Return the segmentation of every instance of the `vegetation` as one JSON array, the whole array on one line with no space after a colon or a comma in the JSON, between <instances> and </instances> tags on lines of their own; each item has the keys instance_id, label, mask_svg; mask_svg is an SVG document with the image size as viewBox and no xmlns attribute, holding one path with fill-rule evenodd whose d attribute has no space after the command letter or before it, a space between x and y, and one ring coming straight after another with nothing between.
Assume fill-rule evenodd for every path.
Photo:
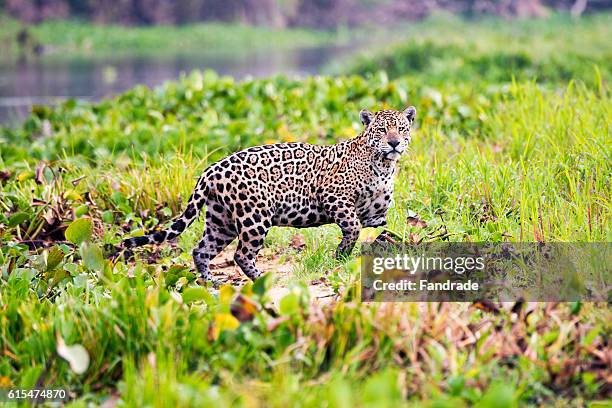
<instances>
[{"instance_id":1,"label":"vegetation","mask_svg":"<svg viewBox=\"0 0 612 408\"><path fill-rule=\"evenodd\" d=\"M316 46L345 40L334 33L304 29L280 29L213 22L193 24L176 27L163 26L127 27L116 25L96 25L75 20L59 21L48 21L40 24L27 26L5 15L0 14L0 53L13 58L34 53L42 54L49 57L82 57L87 56L102 57L128 55L139 55L180 54L189 55L207 53L233 53L265 48L283 49Z\"/></svg>"},{"instance_id":2,"label":"vegetation","mask_svg":"<svg viewBox=\"0 0 612 408\"><path fill-rule=\"evenodd\" d=\"M409 27L401 40L382 50L375 50L352 61L349 73L371 74L383 69L392 78L407 75L431 83L479 81L493 83L536 79L540 82L556 83L579 79L588 84L599 78L593 73L597 66L600 76L607 81L612 80L612 50L607 44L607 39L612 37L612 14L598 14L575 20L566 15L558 15L548 19L536 20L515 20L502 23L499 19L485 19L477 23L447 16L440 16ZM347 70L341 66L337 70Z\"/></svg>"},{"instance_id":3,"label":"vegetation","mask_svg":"<svg viewBox=\"0 0 612 408\"><path fill-rule=\"evenodd\" d=\"M335 225L306 230L272 229L261 261L292 264L288 276L272 273L252 284L222 287L217 297L195 284L189 251L202 233L201 222L184 233L176 244L138 250L133 258L108 258L121 236L140 234L165 222L178 213L204 166L234 150L251 145L296 140L329 144L359 133L358 110L415 105L419 112L411 150L402 159L389 228L404 240L535 241L611 241L610 163L612 95L601 66L588 77L567 83L559 73L544 86L531 82L460 81L461 77L424 81L427 71L391 79L384 73L291 80L281 77L240 82L208 72L195 72L158 89L135 88L115 98L92 104L69 101L56 108L38 107L21 127L0 129L0 238L0 386L62 385L70 389L74 407L109 400L131 406L154 405L319 406L324 399L332 406L511 406L557 403L581 406L610 398L609 363L612 312L603 304L488 305L482 310L467 304L362 304L358 284L360 261L356 254L342 263L331 258L340 233ZM313 284L329 287L334 295L324 304L310 291ZM377 231L365 230L360 240L369 240ZM277 296L279 286L289 288Z\"/></svg>"}]
</instances>

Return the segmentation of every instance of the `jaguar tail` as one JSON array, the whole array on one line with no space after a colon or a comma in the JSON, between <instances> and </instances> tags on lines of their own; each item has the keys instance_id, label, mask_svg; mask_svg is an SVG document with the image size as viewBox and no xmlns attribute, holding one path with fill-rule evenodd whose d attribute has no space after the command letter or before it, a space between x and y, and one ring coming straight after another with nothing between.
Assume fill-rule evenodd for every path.
<instances>
[{"instance_id":1,"label":"jaguar tail","mask_svg":"<svg viewBox=\"0 0 612 408\"><path fill-rule=\"evenodd\" d=\"M206 201L206 197L208 192L206 186L206 179L203 174L199 179L194 191L191 195L184 211L181 215L175 218L169 228L145 235L126 239L121 242L121 248L131 248L154 243L158 244L177 237L188 227L192 224L199 214Z\"/></svg>"}]
</instances>

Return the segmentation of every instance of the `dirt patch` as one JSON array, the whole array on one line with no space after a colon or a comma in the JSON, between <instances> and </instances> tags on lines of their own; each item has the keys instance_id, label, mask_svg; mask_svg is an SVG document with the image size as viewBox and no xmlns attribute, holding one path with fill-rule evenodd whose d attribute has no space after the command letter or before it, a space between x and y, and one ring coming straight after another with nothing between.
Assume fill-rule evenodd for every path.
<instances>
[{"instance_id":1,"label":"dirt patch","mask_svg":"<svg viewBox=\"0 0 612 408\"><path fill-rule=\"evenodd\" d=\"M310 294L311 303L313 304L326 305L332 303L336 300L337 295L329 285L319 280L313 281L308 284L308 290ZM290 289L284 286L278 285L272 287L268 293L276 307L278 307L281 299L290 292Z\"/></svg>"},{"instance_id":2,"label":"dirt patch","mask_svg":"<svg viewBox=\"0 0 612 408\"><path fill-rule=\"evenodd\" d=\"M274 305L278 307L280 300L291 290L284 284L291 280L291 275L293 272L293 265L291 261L283 260L276 254L267 254L263 250L258 256L256 261L259 269L263 271L273 273L275 278L275 283L268 293ZM211 262L210 269L213 279L223 284L228 283L234 286L239 287L248 282L248 278L243 274L238 266L234 263L233 258L234 248L227 248L221 253ZM336 295L325 278L314 280L309 282L307 286L310 294L311 302L321 304L328 304L335 301Z\"/></svg>"}]
</instances>

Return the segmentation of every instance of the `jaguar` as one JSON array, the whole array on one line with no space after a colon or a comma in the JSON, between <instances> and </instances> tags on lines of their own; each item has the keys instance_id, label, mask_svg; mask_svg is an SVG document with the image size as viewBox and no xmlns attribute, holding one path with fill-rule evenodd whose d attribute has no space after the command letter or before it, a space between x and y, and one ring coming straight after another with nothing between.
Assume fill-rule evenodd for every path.
<instances>
[{"instance_id":1,"label":"jaguar","mask_svg":"<svg viewBox=\"0 0 612 408\"><path fill-rule=\"evenodd\" d=\"M405 152L411 140L411 128L416 116L416 108L411 106L401 111L383 110L374 113L367 110L360 111L359 116L364 128L356 137L333 145L318 145L303 143L280 143L251 147L232 154L208 167L199 178L182 214L173 220L169 228L123 240L121 246L126 249L148 244L158 244L175 238L194 222L205 205L205 230L203 236L192 253L197 273L204 282L212 280L209 270L210 261L237 237L238 242L233 259L248 278L255 280L261 273L256 266L256 257L263 245L267 233L272 226L285 226L302 228L334 223L340 227L343 236L336 250L336 257L341 258L350 254L363 227L385 227L388 208L392 200L394 180L400 156Z\"/></svg>"}]
</instances>

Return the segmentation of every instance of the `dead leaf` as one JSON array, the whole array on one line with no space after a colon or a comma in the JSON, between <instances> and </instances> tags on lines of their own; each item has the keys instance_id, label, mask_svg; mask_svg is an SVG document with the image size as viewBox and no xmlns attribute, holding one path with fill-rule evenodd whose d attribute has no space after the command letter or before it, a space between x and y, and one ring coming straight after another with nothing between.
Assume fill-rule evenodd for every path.
<instances>
[{"instance_id":1,"label":"dead leaf","mask_svg":"<svg viewBox=\"0 0 612 408\"><path fill-rule=\"evenodd\" d=\"M402 240L401 236L394 232L389 230L385 230L380 234L376 237L375 242L384 243L390 243L396 245Z\"/></svg>"},{"instance_id":2,"label":"dead leaf","mask_svg":"<svg viewBox=\"0 0 612 408\"><path fill-rule=\"evenodd\" d=\"M55 214L54 214L53 210L49 208L50 209L45 210L45 211L42 216L45 221L46 221L48 225L54 225L56 220Z\"/></svg>"},{"instance_id":3,"label":"dead leaf","mask_svg":"<svg viewBox=\"0 0 612 408\"><path fill-rule=\"evenodd\" d=\"M242 322L251 321L258 310L258 305L252 300L245 296L240 294L236 298L231 305L230 309L232 314L238 321Z\"/></svg>"},{"instance_id":4,"label":"dead leaf","mask_svg":"<svg viewBox=\"0 0 612 408\"><path fill-rule=\"evenodd\" d=\"M304 249L306 245L305 239L304 235L298 233L293 236L290 243L291 247L299 251Z\"/></svg>"},{"instance_id":5,"label":"dead leaf","mask_svg":"<svg viewBox=\"0 0 612 408\"><path fill-rule=\"evenodd\" d=\"M44 180L44 171L47 166L45 162L40 162L37 166L35 170L35 181L38 185L43 184Z\"/></svg>"},{"instance_id":6,"label":"dead leaf","mask_svg":"<svg viewBox=\"0 0 612 408\"><path fill-rule=\"evenodd\" d=\"M275 329L283 323L289 320L289 316L285 315L274 319L269 322L267 326L267 330L270 332L274 331Z\"/></svg>"},{"instance_id":7,"label":"dead leaf","mask_svg":"<svg viewBox=\"0 0 612 408\"><path fill-rule=\"evenodd\" d=\"M84 176L85 175L81 176L71 181L72 185L76 187L80 182L82 180L86 177Z\"/></svg>"},{"instance_id":8,"label":"dead leaf","mask_svg":"<svg viewBox=\"0 0 612 408\"><path fill-rule=\"evenodd\" d=\"M419 228L426 228L428 224L417 215L416 214L413 216L408 216L406 219L407 224Z\"/></svg>"},{"instance_id":9,"label":"dead leaf","mask_svg":"<svg viewBox=\"0 0 612 408\"><path fill-rule=\"evenodd\" d=\"M497 305L496 306L493 302L486 300L478 300L473 303L472 306L478 309L491 313L495 314L499 314L500 311Z\"/></svg>"},{"instance_id":10,"label":"dead leaf","mask_svg":"<svg viewBox=\"0 0 612 408\"><path fill-rule=\"evenodd\" d=\"M409 233L408 236L408 240L411 245L416 245L420 244L423 240L423 238L418 236L418 235L413 233Z\"/></svg>"},{"instance_id":11,"label":"dead leaf","mask_svg":"<svg viewBox=\"0 0 612 408\"><path fill-rule=\"evenodd\" d=\"M210 266L210 270L220 269L227 268L231 266L235 265L235 261L233 259L229 259L229 258L221 262L212 264Z\"/></svg>"},{"instance_id":12,"label":"dead leaf","mask_svg":"<svg viewBox=\"0 0 612 408\"><path fill-rule=\"evenodd\" d=\"M328 283L328 279L324 276L314 280L311 280L310 284L313 285L325 285Z\"/></svg>"}]
</instances>

